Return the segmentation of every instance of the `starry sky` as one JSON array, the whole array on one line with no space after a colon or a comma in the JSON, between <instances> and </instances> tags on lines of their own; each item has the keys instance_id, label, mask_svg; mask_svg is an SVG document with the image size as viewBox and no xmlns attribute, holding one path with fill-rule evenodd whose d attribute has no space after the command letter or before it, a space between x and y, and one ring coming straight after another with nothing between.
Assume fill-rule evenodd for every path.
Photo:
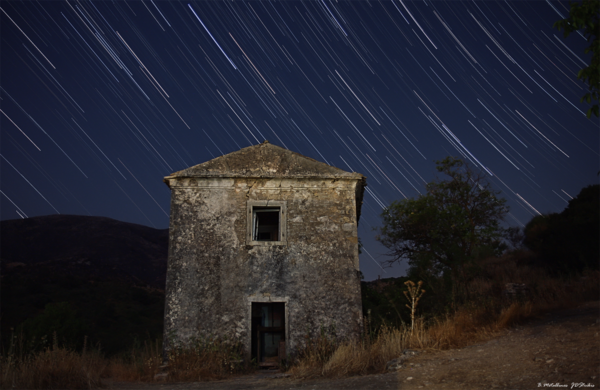
<instances>
[{"instance_id":1,"label":"starry sky","mask_svg":"<svg viewBox=\"0 0 600 390\"><path fill-rule=\"evenodd\" d=\"M490 181L506 198L511 209L505 226L522 226L539 213L560 212L583 187L598 182L599 158L599 119L584 116L589 106L578 102L587 88L575 75L591 58L582 51L588 44L580 33L566 38L551 25L568 15L568 1L337 1L333 0L295 1L1 1L0 5L1 40L0 99L0 218L4 220L54 214L103 216L159 228L168 228L170 191L161 179L168 174L266 140L336 167L365 174L368 182L359 230L364 246L360 264L366 279L402 275L405 266L383 269L379 265L386 250L374 240L382 209L394 200L424 194L425 183L436 177L435 162L449 155L462 157L487 174Z\"/></svg>"}]
</instances>

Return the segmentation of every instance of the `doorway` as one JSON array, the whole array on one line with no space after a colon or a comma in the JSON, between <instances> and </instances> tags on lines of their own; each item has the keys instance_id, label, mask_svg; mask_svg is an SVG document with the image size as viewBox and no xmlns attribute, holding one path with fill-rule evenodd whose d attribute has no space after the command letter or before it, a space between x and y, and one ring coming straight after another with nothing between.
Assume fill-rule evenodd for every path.
<instances>
[{"instance_id":1,"label":"doorway","mask_svg":"<svg viewBox=\"0 0 600 390\"><path fill-rule=\"evenodd\" d=\"M261 367L277 367L286 356L285 345L285 302L252 302L252 317L251 330L252 338L251 342L252 346L252 357Z\"/></svg>"}]
</instances>

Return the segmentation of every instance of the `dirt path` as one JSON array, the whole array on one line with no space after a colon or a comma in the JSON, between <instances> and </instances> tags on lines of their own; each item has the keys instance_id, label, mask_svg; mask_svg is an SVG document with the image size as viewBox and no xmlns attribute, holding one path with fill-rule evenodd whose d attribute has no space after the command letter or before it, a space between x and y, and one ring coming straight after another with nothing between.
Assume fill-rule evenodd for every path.
<instances>
[{"instance_id":1,"label":"dirt path","mask_svg":"<svg viewBox=\"0 0 600 390\"><path fill-rule=\"evenodd\" d=\"M492 340L460 349L444 351L425 351L408 361L404 368L395 373L338 379L321 379L302 381L285 378L274 379L271 374L260 373L223 381L187 383L113 383L108 386L115 390L231 390L254 389L393 389L410 390L423 388L468 390L483 389L600 388L600 301L585 303L577 308L553 312L521 326L510 329Z\"/></svg>"}]
</instances>

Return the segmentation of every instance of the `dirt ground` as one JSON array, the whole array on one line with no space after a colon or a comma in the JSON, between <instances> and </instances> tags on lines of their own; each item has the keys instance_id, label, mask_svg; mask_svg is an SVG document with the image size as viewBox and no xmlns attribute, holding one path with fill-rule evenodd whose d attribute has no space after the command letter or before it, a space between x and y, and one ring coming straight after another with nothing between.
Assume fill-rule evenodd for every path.
<instances>
[{"instance_id":1,"label":"dirt ground","mask_svg":"<svg viewBox=\"0 0 600 390\"><path fill-rule=\"evenodd\" d=\"M133 383L115 382L106 384L113 390L231 390L254 389L392 389L410 390L423 388L467 390L494 389L581 388L600 388L600 301L586 303L571 309L556 311L507 330L493 339L461 349L442 351L424 351L405 363L405 367L393 373L337 379L318 379L301 381L288 378L274 377L273 373L263 372L222 381L186 383Z\"/></svg>"}]
</instances>

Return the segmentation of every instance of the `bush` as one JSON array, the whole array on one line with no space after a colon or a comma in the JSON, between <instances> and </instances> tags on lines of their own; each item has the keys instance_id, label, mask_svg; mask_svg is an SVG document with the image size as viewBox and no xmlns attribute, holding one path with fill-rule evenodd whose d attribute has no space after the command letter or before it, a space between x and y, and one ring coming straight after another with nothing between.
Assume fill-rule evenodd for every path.
<instances>
[{"instance_id":1,"label":"bush","mask_svg":"<svg viewBox=\"0 0 600 390\"><path fill-rule=\"evenodd\" d=\"M47 349L53 336L62 345L75 349L80 349L86 333L86 327L76 311L69 302L59 302L46 304L43 312L36 316L25 321L21 326L22 331L27 340L31 342L30 348L38 350Z\"/></svg>"},{"instance_id":2,"label":"bush","mask_svg":"<svg viewBox=\"0 0 600 390\"><path fill-rule=\"evenodd\" d=\"M593 185L582 189L576 198L572 199L564 212L534 217L526 226L524 244L537 254L549 270L556 274L567 272L581 272L585 269L599 269L600 247L600 185Z\"/></svg>"}]
</instances>

